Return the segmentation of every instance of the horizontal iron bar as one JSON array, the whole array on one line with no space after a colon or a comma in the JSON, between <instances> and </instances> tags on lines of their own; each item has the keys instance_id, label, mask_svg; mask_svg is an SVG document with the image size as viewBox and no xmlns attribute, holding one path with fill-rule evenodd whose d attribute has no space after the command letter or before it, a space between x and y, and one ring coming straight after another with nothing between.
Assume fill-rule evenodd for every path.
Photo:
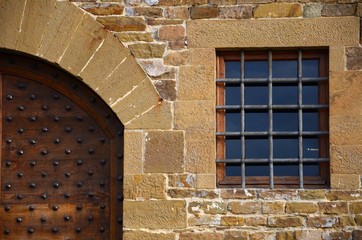
<instances>
[{"instance_id":1,"label":"horizontal iron bar","mask_svg":"<svg viewBox=\"0 0 362 240\"><path fill-rule=\"evenodd\" d=\"M297 78L273 78L271 79L273 83L298 83L299 79ZM268 78L244 78L243 81L245 83L268 83ZM239 78L220 78L215 80L218 83L241 83L241 79ZM328 77L318 77L314 78L301 78L301 81L304 82L312 82L327 81L328 79Z\"/></svg>"},{"instance_id":2,"label":"horizontal iron bar","mask_svg":"<svg viewBox=\"0 0 362 240\"><path fill-rule=\"evenodd\" d=\"M271 105L271 109L275 109L278 110L278 109L282 110L286 109L284 110L292 109L290 110L306 109L324 109L329 108L329 105L325 104L319 104L311 105L313 104L309 104L307 105L301 105L301 107L298 106L300 105ZM222 109L229 110L241 110L243 106L239 105L220 105L215 107L218 110L224 110ZM247 110L252 110L269 109L269 106L267 105L244 105L244 109Z\"/></svg>"},{"instance_id":3,"label":"horizontal iron bar","mask_svg":"<svg viewBox=\"0 0 362 240\"><path fill-rule=\"evenodd\" d=\"M299 158L274 158L272 159L273 163L297 163L299 162ZM305 163L324 162L328 162L330 161L329 158L302 158L302 162ZM245 159L244 162L247 163L268 163L270 159L266 158L262 158L260 159ZM240 163L243 161L240 159L218 159L217 158L216 163Z\"/></svg>"},{"instance_id":4,"label":"horizontal iron bar","mask_svg":"<svg viewBox=\"0 0 362 240\"><path fill-rule=\"evenodd\" d=\"M216 132L216 136L268 136L269 134L269 132L265 131L247 131L243 133L241 132ZM275 131L271 132L272 137L273 136L299 136L299 131ZM311 136L328 135L329 133L329 131L303 131L302 133L301 131L301 136Z\"/></svg>"}]
</instances>

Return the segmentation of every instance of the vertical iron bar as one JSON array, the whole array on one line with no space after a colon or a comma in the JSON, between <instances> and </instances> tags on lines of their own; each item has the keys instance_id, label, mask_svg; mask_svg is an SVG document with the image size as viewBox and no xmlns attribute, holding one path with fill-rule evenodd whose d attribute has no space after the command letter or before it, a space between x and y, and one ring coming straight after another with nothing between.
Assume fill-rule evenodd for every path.
<instances>
[{"instance_id":1,"label":"vertical iron bar","mask_svg":"<svg viewBox=\"0 0 362 240\"><path fill-rule=\"evenodd\" d=\"M244 104L245 106L244 87L245 67L244 61L245 63L244 56L244 51L241 51L241 99L241 130L242 134L241 135L241 173L242 187L244 190L246 186L245 175L245 138L244 134L245 130L245 109Z\"/></svg>"},{"instance_id":2,"label":"vertical iron bar","mask_svg":"<svg viewBox=\"0 0 362 240\"><path fill-rule=\"evenodd\" d=\"M304 176L303 169L303 141L302 134L303 128L302 107L302 51L298 49L298 123L299 127L298 142L298 148L299 152L298 156L299 160L299 187L302 189L304 187L303 174Z\"/></svg>"},{"instance_id":3,"label":"vertical iron bar","mask_svg":"<svg viewBox=\"0 0 362 240\"><path fill-rule=\"evenodd\" d=\"M273 158L273 138L272 134L273 130L273 120L272 99L272 50L268 50L268 72L269 70L268 79L268 89L269 93L268 104L269 127L268 135L269 149L269 184L271 189L275 188L274 187L274 179Z\"/></svg>"}]
</instances>

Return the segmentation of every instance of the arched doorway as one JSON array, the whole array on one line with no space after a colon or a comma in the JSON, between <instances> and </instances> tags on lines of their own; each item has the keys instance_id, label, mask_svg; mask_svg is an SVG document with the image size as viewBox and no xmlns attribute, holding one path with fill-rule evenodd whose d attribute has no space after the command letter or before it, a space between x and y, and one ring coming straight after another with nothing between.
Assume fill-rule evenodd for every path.
<instances>
[{"instance_id":1,"label":"arched doorway","mask_svg":"<svg viewBox=\"0 0 362 240\"><path fill-rule=\"evenodd\" d=\"M1 122L1 176L0 180L1 190L1 239L119 239L122 234L122 207L123 195L122 191L123 171L123 125L109 107L100 97L78 79L51 65L30 57L2 52L0 56Z\"/></svg>"}]
</instances>

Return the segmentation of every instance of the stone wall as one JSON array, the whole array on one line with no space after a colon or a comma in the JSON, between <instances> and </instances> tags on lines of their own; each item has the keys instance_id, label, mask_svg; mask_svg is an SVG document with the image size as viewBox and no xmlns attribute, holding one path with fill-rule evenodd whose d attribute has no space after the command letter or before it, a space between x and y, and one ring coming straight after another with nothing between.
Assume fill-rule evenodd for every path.
<instances>
[{"instance_id":1,"label":"stone wall","mask_svg":"<svg viewBox=\"0 0 362 240\"><path fill-rule=\"evenodd\" d=\"M204 239L216 240L248 239L362 239L362 193L361 186L362 164L362 105L360 27L361 4L354 0L289 1L257 0L124 0L104 1L32 0L22 1L0 0L0 22L9 24L0 24L0 47L28 53L55 63L84 81L100 95L112 108L126 127L125 138L124 219L124 239L199 240ZM216 187L215 144L215 91L216 49L257 48L261 47L329 47L330 92L330 139L331 171L330 188L317 190L221 189Z\"/></svg>"}]
</instances>

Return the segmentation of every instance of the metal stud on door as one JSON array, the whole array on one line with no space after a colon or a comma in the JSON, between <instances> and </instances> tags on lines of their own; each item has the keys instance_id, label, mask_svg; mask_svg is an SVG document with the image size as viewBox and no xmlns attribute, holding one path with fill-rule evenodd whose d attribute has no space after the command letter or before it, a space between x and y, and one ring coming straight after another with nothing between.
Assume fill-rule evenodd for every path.
<instances>
[{"instance_id":1,"label":"metal stud on door","mask_svg":"<svg viewBox=\"0 0 362 240\"><path fill-rule=\"evenodd\" d=\"M123 163L123 126L105 103L92 91L78 80L64 72L40 61L25 57L2 53L0 57L0 62L2 126L1 131L2 138L1 169L1 239L119 239L122 232L122 197Z\"/></svg>"}]
</instances>

